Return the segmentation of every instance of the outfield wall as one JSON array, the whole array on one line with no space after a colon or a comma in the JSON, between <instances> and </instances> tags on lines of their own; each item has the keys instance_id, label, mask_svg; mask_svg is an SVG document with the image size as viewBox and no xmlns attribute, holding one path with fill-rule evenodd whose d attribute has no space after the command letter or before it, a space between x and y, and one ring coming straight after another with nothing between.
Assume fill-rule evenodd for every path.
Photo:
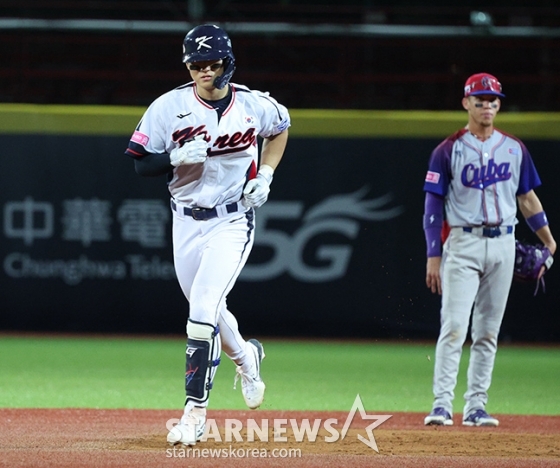
<instances>
[{"instance_id":1,"label":"outfield wall","mask_svg":"<svg viewBox=\"0 0 560 468\"><path fill-rule=\"evenodd\" d=\"M228 302L245 334L271 335L368 337L373 338L436 338L439 321L439 298L428 292L424 284L425 248L421 221L423 209L423 181L430 152L440 140L465 124L464 112L439 112L293 110L291 136L284 160L275 177L268 203L258 210L256 242L249 261ZM165 177L143 179L135 174L132 161L122 153L144 109L132 107L6 105L0 105L1 169L0 176L2 215L0 293L0 329L7 330L182 333L188 308L173 274L170 217ZM560 141L560 114L500 114L496 125L524 139L531 151L544 183L538 191L556 234L559 238L560 210L557 205ZM534 285L513 284L501 338L519 341L560 341L559 288L560 269L556 266L546 276L547 293L533 297ZM518 227L518 238L535 239L522 221Z\"/></svg>"}]
</instances>

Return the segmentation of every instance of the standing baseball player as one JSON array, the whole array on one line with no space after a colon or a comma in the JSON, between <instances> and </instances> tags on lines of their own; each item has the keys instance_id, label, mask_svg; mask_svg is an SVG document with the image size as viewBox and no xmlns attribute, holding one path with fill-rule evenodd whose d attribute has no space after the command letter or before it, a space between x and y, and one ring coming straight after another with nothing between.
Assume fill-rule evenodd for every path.
<instances>
[{"instance_id":1,"label":"standing baseball player","mask_svg":"<svg viewBox=\"0 0 560 468\"><path fill-rule=\"evenodd\" d=\"M167 439L170 444L194 445L204 433L209 395L220 359L221 349L237 366L235 382L241 377L242 394L248 407L254 409L260 406L264 397L265 385L260 376L260 364L265 355L262 344L255 340L244 340L239 331L236 319L227 307L226 299L247 260L254 241L255 210L266 202L274 172L282 158L287 142L290 119L288 111L268 94L229 82L236 68L230 40L226 32L216 25L204 24L189 31L183 41L183 61L189 71L192 81L160 96L147 109L131 138L126 153L134 159L136 172L145 177L167 174L173 218L173 244L175 268L179 283L189 303L189 316L187 321L186 374L186 400L180 423L169 432ZM260 159L257 136L263 138Z\"/></svg>"},{"instance_id":2,"label":"standing baseball player","mask_svg":"<svg viewBox=\"0 0 560 468\"><path fill-rule=\"evenodd\" d=\"M427 243L427 265L426 284L431 291L442 295L440 332L436 347L433 386L434 399L431 413L424 420L426 425L452 425L454 390L456 385L460 359L472 314L471 336L472 342L467 377L467 390L464 395L463 426L497 426L500 422L485 411L497 347L498 337L512 280L515 254L515 231L517 206L530 227L553 254L557 248L542 205L534 191L541 183L529 152L520 140L495 128L494 121L503 97L501 85L495 77L487 73L478 73L468 78L464 88L463 108L468 112L468 125L441 142L432 153L424 186L425 196L424 230Z\"/></svg>"}]
</instances>

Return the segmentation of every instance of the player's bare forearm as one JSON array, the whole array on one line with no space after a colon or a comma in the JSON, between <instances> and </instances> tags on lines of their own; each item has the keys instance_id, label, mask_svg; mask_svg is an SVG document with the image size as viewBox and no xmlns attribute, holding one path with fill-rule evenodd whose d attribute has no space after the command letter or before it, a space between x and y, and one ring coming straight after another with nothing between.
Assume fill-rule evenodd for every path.
<instances>
[{"instance_id":1,"label":"player's bare forearm","mask_svg":"<svg viewBox=\"0 0 560 468\"><path fill-rule=\"evenodd\" d=\"M281 133L265 139L263 141L261 156L261 165L265 164L271 167L275 170L279 164L283 156L287 144L288 136L288 130L286 130Z\"/></svg>"},{"instance_id":2,"label":"player's bare forearm","mask_svg":"<svg viewBox=\"0 0 560 468\"><path fill-rule=\"evenodd\" d=\"M553 237L549 226L544 226L535 232L535 233L539 238L544 245L549 249L552 255L554 255L557 247L556 241Z\"/></svg>"},{"instance_id":3,"label":"player's bare forearm","mask_svg":"<svg viewBox=\"0 0 560 468\"><path fill-rule=\"evenodd\" d=\"M532 190L525 194L518 196L518 204L521 212L525 219L529 218L543 211L543 206L535 192ZM535 233L544 245L546 245L553 255L556 251L557 245L555 240L548 225L546 225L535 231Z\"/></svg>"},{"instance_id":4,"label":"player's bare forearm","mask_svg":"<svg viewBox=\"0 0 560 468\"><path fill-rule=\"evenodd\" d=\"M524 218L528 218L544 210L538 197L534 191L531 190L525 194L521 195L517 197L520 210L524 217Z\"/></svg>"},{"instance_id":5,"label":"player's bare forearm","mask_svg":"<svg viewBox=\"0 0 560 468\"><path fill-rule=\"evenodd\" d=\"M433 293L437 293L441 295L442 291L440 273L441 259L440 255L436 257L428 257L427 261L426 276L426 285Z\"/></svg>"}]
</instances>

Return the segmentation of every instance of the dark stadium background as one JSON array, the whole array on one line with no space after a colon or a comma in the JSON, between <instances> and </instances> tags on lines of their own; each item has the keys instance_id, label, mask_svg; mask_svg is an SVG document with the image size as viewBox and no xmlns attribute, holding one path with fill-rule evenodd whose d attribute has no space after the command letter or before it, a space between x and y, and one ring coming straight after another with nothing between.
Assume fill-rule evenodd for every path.
<instances>
[{"instance_id":1,"label":"dark stadium background","mask_svg":"<svg viewBox=\"0 0 560 468\"><path fill-rule=\"evenodd\" d=\"M60 0L3 0L0 9L0 104L90 105L147 107L154 98L190 79L181 60L182 39L191 26L206 22L219 23L229 32L238 64L233 80L270 93L290 109L410 110L459 111L463 83L470 74L484 70L497 75L504 85L503 112L558 112L560 108L560 7L556 1L463 2L460 7L448 7L448 2L362 1L153 1L105 0L76 2ZM239 281L228 301L247 333L275 335L434 339L438 331L438 301L424 286L425 249L421 227L423 174L429 153L439 139L325 139L293 138L271 193L271 200L305 200L307 208L333 194L351 193L369 184L368 199L393 193L393 206L405 206L405 215L382 226L361 225L348 275L337 283L305 284L285 275L267 282ZM91 332L182 333L187 308L175 281L142 283L94 280L73 287L52 279L13 280L3 270L0 279L0 330ZM167 198L164 180L139 180L123 153L128 137L0 134L2 203L15 200L48 198L56 207L74 197L110 199L116 204L127 198ZM556 342L560 335L558 266L547 274L546 292L533 297L533 285L515 285L502 331L502 340ZM556 237L560 237L557 184L559 140L528 140L544 182L541 196ZM80 250L80 245L38 241L28 248L32 256L112 257L97 244ZM21 239L3 238L0 244L3 262L9 252L23 249ZM115 241L110 247L119 254L128 247ZM160 250L161 258L172 259L169 245ZM518 235L531 236L521 222ZM339 238L321 239L335 245Z\"/></svg>"}]
</instances>

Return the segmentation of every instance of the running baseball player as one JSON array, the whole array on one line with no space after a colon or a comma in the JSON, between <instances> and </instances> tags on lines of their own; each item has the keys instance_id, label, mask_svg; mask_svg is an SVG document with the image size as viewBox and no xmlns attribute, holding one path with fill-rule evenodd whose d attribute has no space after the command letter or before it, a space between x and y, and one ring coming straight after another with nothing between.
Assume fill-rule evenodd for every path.
<instances>
[{"instance_id":1,"label":"running baseball player","mask_svg":"<svg viewBox=\"0 0 560 468\"><path fill-rule=\"evenodd\" d=\"M517 206L530 227L554 255L556 244L549 228L547 218L540 201L534 191L541 183L529 152L520 140L495 128L494 121L504 96L501 85L495 77L487 73L477 73L466 80L462 105L468 115L468 125L444 140L432 153L424 186L425 208L423 223L427 245L427 264L426 283L433 293L441 294L441 327L436 347L433 384L434 399L431 413L424 420L425 425L453 425L453 400L462 348L466 338L472 311L471 338L472 342L467 377L467 390L464 395L463 426L497 426L500 421L486 413L486 408L500 329L513 276L515 252L515 231Z\"/></svg>"},{"instance_id":2,"label":"running baseball player","mask_svg":"<svg viewBox=\"0 0 560 468\"><path fill-rule=\"evenodd\" d=\"M227 307L226 299L247 260L254 241L255 210L267 201L274 172L282 158L287 142L290 117L287 109L268 94L229 82L236 67L230 39L225 31L216 25L204 24L190 30L183 40L183 60L193 81L161 95L147 109L131 138L126 153L134 159L136 172L143 176L155 176L167 174L173 218L172 233L175 269L180 286L189 303L189 316L187 321L186 374L186 399L182 419L169 433L167 439L170 444L194 445L204 433L209 395L220 359L221 349L237 366L234 387L240 377L243 396L248 407L254 409L260 406L264 397L265 385L260 376L261 361L265 356L262 344L254 339L246 341L239 332L237 320ZM262 149L259 156L258 137L262 137Z\"/></svg>"}]
</instances>

